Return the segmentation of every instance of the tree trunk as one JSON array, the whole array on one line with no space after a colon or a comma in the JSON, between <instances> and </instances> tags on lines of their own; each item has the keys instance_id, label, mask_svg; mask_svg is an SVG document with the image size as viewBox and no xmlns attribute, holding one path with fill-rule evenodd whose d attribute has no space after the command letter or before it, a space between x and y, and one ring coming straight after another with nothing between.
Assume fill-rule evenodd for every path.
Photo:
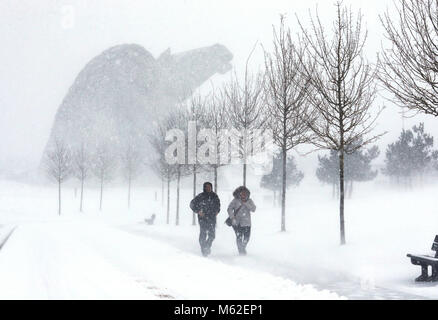
<instances>
[{"instance_id":1,"label":"tree trunk","mask_svg":"<svg viewBox=\"0 0 438 320\"><path fill-rule=\"evenodd\" d=\"M81 187L80 202L80 212L83 212L83 198L84 182L84 177L82 177L81 180Z\"/></svg>"},{"instance_id":2,"label":"tree trunk","mask_svg":"<svg viewBox=\"0 0 438 320\"><path fill-rule=\"evenodd\" d=\"M216 164L213 165L214 169L214 191L217 195L218 192L217 187L218 189L217 183L218 185L218 168L220 164L220 149L218 143L216 143ZM218 130L216 127L216 140L218 137Z\"/></svg>"},{"instance_id":3,"label":"tree trunk","mask_svg":"<svg viewBox=\"0 0 438 320\"><path fill-rule=\"evenodd\" d=\"M179 210L180 192L180 178L181 174L180 172L180 168L178 165L177 180L177 195L176 212L176 221L175 223L178 227L179 223Z\"/></svg>"},{"instance_id":4,"label":"tree trunk","mask_svg":"<svg viewBox=\"0 0 438 320\"><path fill-rule=\"evenodd\" d=\"M245 162L243 165L243 186L247 187L246 186L246 179L247 169L247 165ZM246 162L246 159L245 160Z\"/></svg>"},{"instance_id":5,"label":"tree trunk","mask_svg":"<svg viewBox=\"0 0 438 320\"><path fill-rule=\"evenodd\" d=\"M218 191L217 190L218 174L217 165L214 165L214 192L217 194Z\"/></svg>"},{"instance_id":6,"label":"tree trunk","mask_svg":"<svg viewBox=\"0 0 438 320\"><path fill-rule=\"evenodd\" d=\"M161 196L162 208L164 205L164 180L165 179L161 178L161 183L162 181L161 188L161 192L162 190Z\"/></svg>"},{"instance_id":7,"label":"tree trunk","mask_svg":"<svg viewBox=\"0 0 438 320\"><path fill-rule=\"evenodd\" d=\"M102 206L103 192L103 177L101 177L101 181L99 182L101 182L100 193L100 205L99 209L100 211L102 210Z\"/></svg>"},{"instance_id":8,"label":"tree trunk","mask_svg":"<svg viewBox=\"0 0 438 320\"><path fill-rule=\"evenodd\" d=\"M59 179L58 184L58 214L60 217L61 213L61 182Z\"/></svg>"},{"instance_id":9,"label":"tree trunk","mask_svg":"<svg viewBox=\"0 0 438 320\"><path fill-rule=\"evenodd\" d=\"M286 231L285 216L286 195L286 170L287 152L285 147L283 147L282 150L282 158L283 156L282 163L282 183L281 204L281 231L284 232Z\"/></svg>"},{"instance_id":10,"label":"tree trunk","mask_svg":"<svg viewBox=\"0 0 438 320\"><path fill-rule=\"evenodd\" d=\"M335 199L336 193L336 183L333 183L332 186L332 199Z\"/></svg>"},{"instance_id":11,"label":"tree trunk","mask_svg":"<svg viewBox=\"0 0 438 320\"><path fill-rule=\"evenodd\" d=\"M277 204L276 199L277 198L276 195L276 190L274 190L273 193L273 200L274 198L273 202L274 208Z\"/></svg>"},{"instance_id":12,"label":"tree trunk","mask_svg":"<svg viewBox=\"0 0 438 320\"><path fill-rule=\"evenodd\" d=\"M196 165L193 165L193 198L197 197L196 196L196 182L197 178L196 171ZM195 226L196 226L196 214L194 213L192 213L192 225Z\"/></svg>"},{"instance_id":13,"label":"tree trunk","mask_svg":"<svg viewBox=\"0 0 438 320\"><path fill-rule=\"evenodd\" d=\"M167 212L166 223L169 224L170 222L170 174L168 171L167 184Z\"/></svg>"},{"instance_id":14,"label":"tree trunk","mask_svg":"<svg viewBox=\"0 0 438 320\"><path fill-rule=\"evenodd\" d=\"M346 245L345 232L344 209L344 157L344 150L340 150L339 158L340 162L340 175L339 173L340 181L340 231L341 245Z\"/></svg>"}]
</instances>

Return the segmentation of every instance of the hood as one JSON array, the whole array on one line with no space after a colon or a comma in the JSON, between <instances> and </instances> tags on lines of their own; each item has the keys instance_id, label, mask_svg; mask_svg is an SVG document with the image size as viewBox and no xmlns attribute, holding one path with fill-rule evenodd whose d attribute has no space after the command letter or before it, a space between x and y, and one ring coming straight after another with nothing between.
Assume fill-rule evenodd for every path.
<instances>
[{"instance_id":1,"label":"hood","mask_svg":"<svg viewBox=\"0 0 438 320\"><path fill-rule=\"evenodd\" d=\"M240 199L239 198L239 196L242 191L246 191L248 195L248 200L250 197L250 190L244 186L241 186L237 188L233 193L234 198Z\"/></svg>"},{"instance_id":2,"label":"hood","mask_svg":"<svg viewBox=\"0 0 438 320\"><path fill-rule=\"evenodd\" d=\"M208 182L205 182L203 185L203 192L206 192L206 186L209 185L210 185L212 193L213 191L213 187L212 183Z\"/></svg>"}]
</instances>

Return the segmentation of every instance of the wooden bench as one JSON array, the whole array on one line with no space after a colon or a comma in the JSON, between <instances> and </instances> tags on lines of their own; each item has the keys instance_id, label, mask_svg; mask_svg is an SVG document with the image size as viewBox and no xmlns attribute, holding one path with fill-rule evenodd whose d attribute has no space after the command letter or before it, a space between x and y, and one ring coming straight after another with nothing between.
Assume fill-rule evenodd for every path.
<instances>
[{"instance_id":1,"label":"wooden bench","mask_svg":"<svg viewBox=\"0 0 438 320\"><path fill-rule=\"evenodd\" d=\"M438 235L437 235L432 246L432 250L436 252L434 257L427 255L414 255L410 254L406 255L411 259L412 264L421 266L422 273L419 277L414 280L420 282L434 282L438 281ZM429 276L428 271L428 266L431 266L432 270L431 276Z\"/></svg>"}]
</instances>

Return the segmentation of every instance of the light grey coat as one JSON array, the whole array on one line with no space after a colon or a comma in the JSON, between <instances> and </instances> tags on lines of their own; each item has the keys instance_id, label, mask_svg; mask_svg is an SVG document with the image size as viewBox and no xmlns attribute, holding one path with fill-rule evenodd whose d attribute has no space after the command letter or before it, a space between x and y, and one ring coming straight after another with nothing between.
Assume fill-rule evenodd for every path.
<instances>
[{"instance_id":1,"label":"light grey coat","mask_svg":"<svg viewBox=\"0 0 438 320\"><path fill-rule=\"evenodd\" d=\"M236 225L239 225L243 227L247 227L251 226L251 212L255 212L256 208L256 207L252 199L248 199L246 202L242 202L239 198L234 198L229 205L227 210L228 214L231 219L235 218L236 220ZM238 211L236 217L235 215L235 211L237 211L240 207L240 210Z\"/></svg>"}]
</instances>

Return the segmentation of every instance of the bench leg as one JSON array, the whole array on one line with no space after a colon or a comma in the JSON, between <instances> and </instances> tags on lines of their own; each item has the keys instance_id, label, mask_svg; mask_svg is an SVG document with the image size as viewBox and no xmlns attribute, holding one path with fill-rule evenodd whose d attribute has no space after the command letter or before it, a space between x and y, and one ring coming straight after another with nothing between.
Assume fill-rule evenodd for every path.
<instances>
[{"instance_id":1,"label":"bench leg","mask_svg":"<svg viewBox=\"0 0 438 320\"><path fill-rule=\"evenodd\" d=\"M432 275L430 279L431 282L435 282L438 281L438 266L436 265L432 265Z\"/></svg>"},{"instance_id":2,"label":"bench leg","mask_svg":"<svg viewBox=\"0 0 438 320\"><path fill-rule=\"evenodd\" d=\"M428 269L427 265L421 265L422 272L421 276L420 276L414 280L417 282L421 282L428 281L429 277L428 276Z\"/></svg>"}]
</instances>

